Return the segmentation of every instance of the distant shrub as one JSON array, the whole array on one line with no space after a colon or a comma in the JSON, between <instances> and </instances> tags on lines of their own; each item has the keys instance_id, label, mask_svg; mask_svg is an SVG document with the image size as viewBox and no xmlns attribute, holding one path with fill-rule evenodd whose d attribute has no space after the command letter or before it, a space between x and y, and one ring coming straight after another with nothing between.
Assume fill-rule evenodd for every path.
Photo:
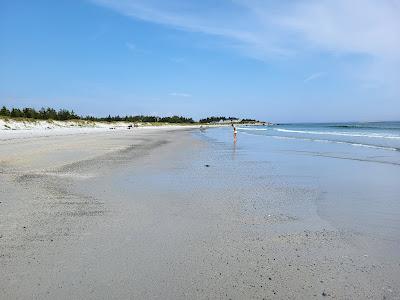
<instances>
[{"instance_id":1,"label":"distant shrub","mask_svg":"<svg viewBox=\"0 0 400 300\"><path fill-rule=\"evenodd\" d=\"M213 116L212 117L204 118L205 119L200 119L199 123L216 123L222 121L236 121L239 119L235 117L227 117L219 116L221 117Z\"/></svg>"}]
</instances>

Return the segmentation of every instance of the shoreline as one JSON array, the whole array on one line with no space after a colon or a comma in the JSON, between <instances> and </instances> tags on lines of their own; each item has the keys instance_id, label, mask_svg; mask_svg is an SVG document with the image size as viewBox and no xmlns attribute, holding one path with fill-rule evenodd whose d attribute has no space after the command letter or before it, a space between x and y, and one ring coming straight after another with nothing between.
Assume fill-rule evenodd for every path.
<instances>
[{"instance_id":1,"label":"shoreline","mask_svg":"<svg viewBox=\"0 0 400 300\"><path fill-rule=\"evenodd\" d=\"M397 285L389 285L390 269L367 256L352 242L357 236L336 229L319 218L314 201L321 195L319 190L297 186L281 180L269 161L247 162L242 146L229 145L202 138L203 134L190 128L150 127L89 133L84 135L50 136L46 138L28 138L14 142L0 141L0 179L2 199L0 206L0 296L7 298L22 298L35 297L44 299L65 298L161 298L165 299L210 298L242 299L247 298L370 298L383 297L394 298L399 293Z\"/></svg>"},{"instance_id":2,"label":"shoreline","mask_svg":"<svg viewBox=\"0 0 400 300\"><path fill-rule=\"evenodd\" d=\"M167 128L171 129L184 128L199 128L201 125L181 124L162 124L142 123L138 124L130 122L102 122L74 120L70 121L28 120L30 121L8 119L8 121L0 119L0 140L20 138L35 137L69 135L85 134L118 131L125 130L136 131L144 129L160 129Z\"/></svg>"},{"instance_id":3,"label":"shoreline","mask_svg":"<svg viewBox=\"0 0 400 300\"><path fill-rule=\"evenodd\" d=\"M150 132L154 130L168 131L169 130L186 130L197 129L200 127L198 126L163 125L165 126L145 126L132 129L122 128L111 129L107 127L108 128L58 128L47 130L38 129L26 130L0 130L0 141L10 141L23 139L53 137L89 135L96 134L112 134L115 132L124 132L129 134L129 132L133 135L136 133L140 133L148 131Z\"/></svg>"},{"instance_id":4,"label":"shoreline","mask_svg":"<svg viewBox=\"0 0 400 300\"><path fill-rule=\"evenodd\" d=\"M231 124L188 123L159 123L116 121L107 122L103 121L71 120L62 121L52 120L24 119L20 119L4 118L0 117L0 139L10 138L9 139L28 136L32 137L39 136L64 135L75 134L98 132L117 130L136 130L139 128L186 128L196 129L201 128L210 128L231 126ZM264 123L236 123L236 125L245 126L260 126Z\"/></svg>"}]
</instances>

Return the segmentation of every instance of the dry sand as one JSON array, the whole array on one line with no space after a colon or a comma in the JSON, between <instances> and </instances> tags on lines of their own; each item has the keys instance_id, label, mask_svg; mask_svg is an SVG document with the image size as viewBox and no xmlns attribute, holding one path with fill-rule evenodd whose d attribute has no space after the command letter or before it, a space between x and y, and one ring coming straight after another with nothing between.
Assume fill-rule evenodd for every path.
<instances>
[{"instance_id":1,"label":"dry sand","mask_svg":"<svg viewBox=\"0 0 400 300\"><path fill-rule=\"evenodd\" d=\"M343 299L399 299L398 265L390 266L377 262L360 252L351 234L339 232L325 224L311 225L301 221L303 211L294 209L289 213L281 203L289 196L306 208L311 191L286 187L259 186L254 180L254 186L233 186L228 183L233 179L221 168L205 167L204 153L211 153L207 143L193 137L189 128L161 128L145 128L67 135L38 136L0 140L0 299L9 299L249 299L304 299L329 297ZM271 214L258 214L253 204L255 191L264 197L270 208ZM296 224L295 231L290 224Z\"/></svg>"}]
</instances>

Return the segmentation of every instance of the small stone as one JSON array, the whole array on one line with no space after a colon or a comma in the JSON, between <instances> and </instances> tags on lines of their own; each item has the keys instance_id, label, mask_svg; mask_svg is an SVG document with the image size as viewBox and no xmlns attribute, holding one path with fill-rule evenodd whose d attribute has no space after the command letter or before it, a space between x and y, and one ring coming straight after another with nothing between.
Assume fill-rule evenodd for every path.
<instances>
[{"instance_id":1,"label":"small stone","mask_svg":"<svg viewBox=\"0 0 400 300\"><path fill-rule=\"evenodd\" d=\"M205 164L205 167L210 167L210 165L209 164Z\"/></svg>"}]
</instances>

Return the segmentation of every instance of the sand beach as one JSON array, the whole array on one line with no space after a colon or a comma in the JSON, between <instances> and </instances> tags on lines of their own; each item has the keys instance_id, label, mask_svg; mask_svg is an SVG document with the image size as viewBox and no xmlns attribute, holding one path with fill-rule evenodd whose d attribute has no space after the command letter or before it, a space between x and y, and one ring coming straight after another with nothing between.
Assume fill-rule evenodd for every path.
<instances>
[{"instance_id":1,"label":"sand beach","mask_svg":"<svg viewBox=\"0 0 400 300\"><path fill-rule=\"evenodd\" d=\"M290 176L281 177L272 166L279 161L248 160L240 133L238 144L218 142L212 132L225 136L229 129L207 129L211 135L192 127L136 128L132 130L95 130L65 135L0 136L0 298L5 299L194 299L298 299L302 298L375 299L395 299L399 297L400 268L397 253L382 261L370 251L371 239L350 230L342 230L320 216L315 201L321 198L321 191L314 187L289 181Z\"/></svg>"}]
</instances>

